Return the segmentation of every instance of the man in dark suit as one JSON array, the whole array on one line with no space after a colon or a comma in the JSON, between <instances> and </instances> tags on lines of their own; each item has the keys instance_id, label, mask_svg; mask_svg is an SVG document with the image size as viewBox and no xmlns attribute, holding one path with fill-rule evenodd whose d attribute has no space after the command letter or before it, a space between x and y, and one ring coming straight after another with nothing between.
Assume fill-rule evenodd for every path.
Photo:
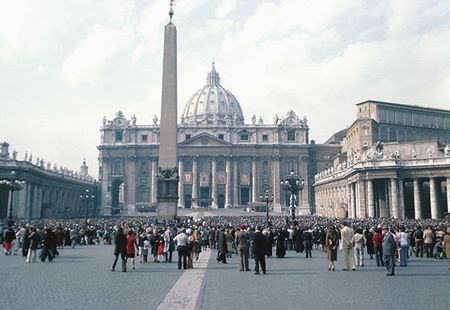
<instances>
[{"instance_id":1,"label":"man in dark suit","mask_svg":"<svg viewBox=\"0 0 450 310\"><path fill-rule=\"evenodd\" d=\"M127 240L122 227L119 227L114 240L115 246L114 252L115 258L111 271L114 271L118 258L119 255L121 255L122 263L122 271L126 273L126 246Z\"/></svg>"},{"instance_id":2,"label":"man in dark suit","mask_svg":"<svg viewBox=\"0 0 450 310\"><path fill-rule=\"evenodd\" d=\"M383 238L382 243L383 255L383 259L385 266L387 270L387 276L393 276L394 274L395 259L396 245L395 239L389 230L388 227L383 227Z\"/></svg>"},{"instance_id":3,"label":"man in dark suit","mask_svg":"<svg viewBox=\"0 0 450 310\"><path fill-rule=\"evenodd\" d=\"M266 242L266 237L262 234L261 227L258 226L256 229L254 239L255 261L255 274L259 274L259 266L261 266L261 271L262 269L263 274L266 274L266 265L265 260L266 248L267 240Z\"/></svg>"}]
</instances>

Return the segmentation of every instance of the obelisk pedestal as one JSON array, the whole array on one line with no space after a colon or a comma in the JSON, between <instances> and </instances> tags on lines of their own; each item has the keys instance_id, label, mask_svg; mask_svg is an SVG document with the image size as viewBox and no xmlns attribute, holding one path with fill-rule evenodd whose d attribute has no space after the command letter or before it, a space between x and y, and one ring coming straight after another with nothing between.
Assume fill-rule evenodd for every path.
<instances>
[{"instance_id":1,"label":"obelisk pedestal","mask_svg":"<svg viewBox=\"0 0 450 310\"><path fill-rule=\"evenodd\" d=\"M170 13L170 22L165 26L164 37L164 46L163 65L162 88L161 114L159 158L159 166L157 180L158 184L157 193L158 217L162 219L174 219L177 215L178 191L178 184L179 180L177 162L177 49L176 28L172 21L173 11L171 6Z\"/></svg>"}]
</instances>

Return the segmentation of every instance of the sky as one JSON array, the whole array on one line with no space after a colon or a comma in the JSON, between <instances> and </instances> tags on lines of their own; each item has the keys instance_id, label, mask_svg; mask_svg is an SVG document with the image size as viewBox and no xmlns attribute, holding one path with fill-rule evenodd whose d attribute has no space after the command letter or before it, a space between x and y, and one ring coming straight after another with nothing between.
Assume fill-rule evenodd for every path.
<instances>
[{"instance_id":1,"label":"sky","mask_svg":"<svg viewBox=\"0 0 450 310\"><path fill-rule=\"evenodd\" d=\"M425 0L194 0L177 0L174 8L175 14L173 20L178 32L178 107L179 115L190 96L204 85L213 60L224 87L232 92L240 102L247 123L251 123L252 115L261 116L266 123L272 123L275 114L283 116L293 109L300 117L307 116L310 129L310 138L321 144L334 133L350 125L356 118L355 104L369 99L439 108L450 109L450 1ZM168 0L0 0L0 141L7 141L18 153L18 159L23 159L25 151L57 165L78 171L84 156L94 178L98 175L98 146L103 116L111 120L119 109L129 118L136 114L137 125L152 124L153 115L160 115L163 41L163 29L168 20Z\"/></svg>"}]
</instances>

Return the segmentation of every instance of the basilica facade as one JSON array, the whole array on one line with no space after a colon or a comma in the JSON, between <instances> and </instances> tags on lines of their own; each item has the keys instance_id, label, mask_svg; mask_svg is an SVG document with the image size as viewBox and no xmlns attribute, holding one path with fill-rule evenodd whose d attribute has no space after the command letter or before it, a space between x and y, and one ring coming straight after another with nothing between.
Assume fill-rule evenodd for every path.
<instances>
[{"instance_id":1,"label":"basilica facade","mask_svg":"<svg viewBox=\"0 0 450 310\"><path fill-rule=\"evenodd\" d=\"M298 214L314 214L314 192L313 187L314 175L330 166L342 146L334 144L317 144L309 139L309 129L306 117L299 117L293 110L281 117L275 115L273 121L267 123L260 117L253 116L250 123L245 122L241 105L235 96L221 85L220 78L213 64L207 75L206 84L191 96L185 105L178 128L178 170L180 178L178 192L179 196L178 207L183 208L232 208L258 204L260 195L268 193L274 196L272 207L275 212L287 212L286 204L290 204L289 193L283 191L280 182L290 176L293 170L294 177L304 181L304 189L295 196ZM98 147L99 153L99 179L101 183L102 211L105 214L135 214L140 212L151 211L157 208L157 177L158 171L160 126L155 115L152 125L138 125L135 115L128 118L120 110L111 121L104 118L101 130L101 143Z\"/></svg>"}]
</instances>

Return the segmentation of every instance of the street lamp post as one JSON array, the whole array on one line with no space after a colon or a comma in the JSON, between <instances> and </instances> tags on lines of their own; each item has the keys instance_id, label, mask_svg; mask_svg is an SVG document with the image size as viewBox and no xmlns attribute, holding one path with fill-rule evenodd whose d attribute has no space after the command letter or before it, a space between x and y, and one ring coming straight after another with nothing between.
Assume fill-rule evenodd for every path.
<instances>
[{"instance_id":1,"label":"street lamp post","mask_svg":"<svg viewBox=\"0 0 450 310\"><path fill-rule=\"evenodd\" d=\"M89 204L94 201L95 197L95 195L90 195L89 189L86 189L84 194L81 194L80 197L81 202L84 202L85 204L86 209L85 222L86 228L88 223L88 218Z\"/></svg>"},{"instance_id":2,"label":"street lamp post","mask_svg":"<svg viewBox=\"0 0 450 310\"><path fill-rule=\"evenodd\" d=\"M281 180L281 185L282 189L290 194L290 212L293 222L295 219L295 205L297 197L298 192L302 190L304 186L304 180L301 180L297 178L295 178L293 169L292 171L291 169L290 177L289 178L285 180Z\"/></svg>"},{"instance_id":3,"label":"street lamp post","mask_svg":"<svg viewBox=\"0 0 450 310\"><path fill-rule=\"evenodd\" d=\"M272 203L274 199L274 195L273 194L269 196L268 191L268 189L265 190L265 195L262 195L262 193L259 197L260 201L265 202L266 204L266 222L268 226L269 224L269 203Z\"/></svg>"},{"instance_id":4,"label":"street lamp post","mask_svg":"<svg viewBox=\"0 0 450 310\"><path fill-rule=\"evenodd\" d=\"M0 180L0 185L6 186L11 193L10 202L8 213L8 215L7 226L10 228L14 226L13 211L13 202L14 192L17 191L22 190L24 186L25 182L26 181L16 179L15 176L15 171L11 171L11 175L12 175L10 179L6 179Z\"/></svg>"}]
</instances>

